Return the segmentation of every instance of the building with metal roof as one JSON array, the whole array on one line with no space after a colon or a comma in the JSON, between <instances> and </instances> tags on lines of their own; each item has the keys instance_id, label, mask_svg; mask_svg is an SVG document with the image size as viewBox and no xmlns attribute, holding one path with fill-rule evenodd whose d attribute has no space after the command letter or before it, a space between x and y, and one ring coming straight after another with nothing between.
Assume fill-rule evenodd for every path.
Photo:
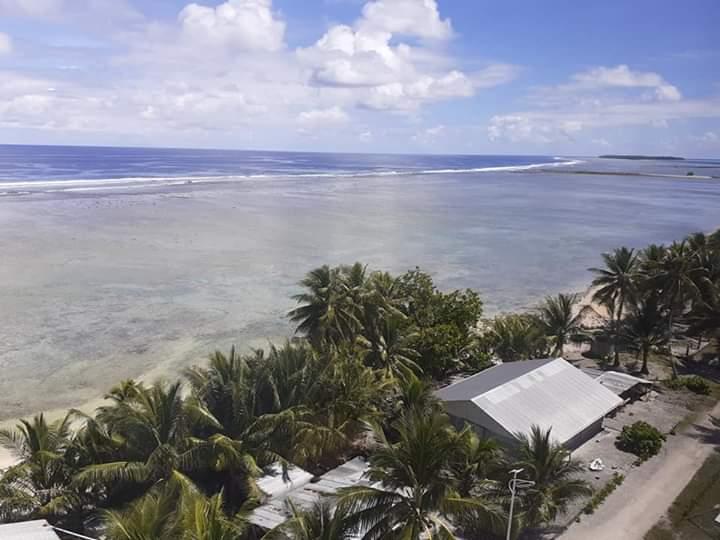
<instances>
[{"instance_id":1,"label":"building with metal roof","mask_svg":"<svg viewBox=\"0 0 720 540\"><path fill-rule=\"evenodd\" d=\"M277 496L271 497L267 503L260 506L251 512L248 518L249 522L264 530L271 530L291 518L289 504L290 501L297 509L307 510L324 497L332 497L342 488L357 485L368 485L369 483L364 477L368 467L367 462L362 458L357 457L317 478Z\"/></svg>"},{"instance_id":2,"label":"building with metal roof","mask_svg":"<svg viewBox=\"0 0 720 540\"><path fill-rule=\"evenodd\" d=\"M34 520L22 522L6 524L0 524L0 539L5 540L59 540L59 538L47 521L43 520Z\"/></svg>"},{"instance_id":3,"label":"building with metal roof","mask_svg":"<svg viewBox=\"0 0 720 540\"><path fill-rule=\"evenodd\" d=\"M312 474L294 465L288 467L284 475L281 464L275 463L269 468L268 472L257 480L257 486L266 497L270 498L283 496L292 491L300 488L311 482L314 477Z\"/></svg>"},{"instance_id":4,"label":"building with metal roof","mask_svg":"<svg viewBox=\"0 0 720 540\"><path fill-rule=\"evenodd\" d=\"M582 371L623 399L634 399L641 396L649 391L653 387L653 382L621 372L610 370L606 371L592 368L581 368Z\"/></svg>"},{"instance_id":5,"label":"building with metal roof","mask_svg":"<svg viewBox=\"0 0 720 540\"><path fill-rule=\"evenodd\" d=\"M605 416L623 404L623 400L609 389L561 358L549 358L500 364L436 391L435 395L442 401L448 413L458 425L469 421L481 435L493 437L511 445L519 434L527 434L534 424L544 430L552 428L552 438L569 448L577 447L602 429L602 422Z\"/></svg>"}]
</instances>

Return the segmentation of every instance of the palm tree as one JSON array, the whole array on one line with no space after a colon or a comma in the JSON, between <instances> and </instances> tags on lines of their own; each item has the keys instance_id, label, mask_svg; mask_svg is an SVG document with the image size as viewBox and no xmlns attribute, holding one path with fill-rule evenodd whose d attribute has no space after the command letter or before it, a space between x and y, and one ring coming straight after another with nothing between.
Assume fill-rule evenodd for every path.
<instances>
[{"instance_id":1,"label":"palm tree","mask_svg":"<svg viewBox=\"0 0 720 540\"><path fill-rule=\"evenodd\" d=\"M676 315L682 315L689 301L698 298L700 291L698 284L702 281L705 273L697 258L693 254L686 241L673 243L668 249L664 257L650 266L651 273L647 281L648 286L660 291L661 298L668 309L667 325L668 331L668 341L672 341L673 323ZM673 355L671 350L671 362L673 370L673 377L677 377L677 370Z\"/></svg>"},{"instance_id":2,"label":"palm tree","mask_svg":"<svg viewBox=\"0 0 720 540\"><path fill-rule=\"evenodd\" d=\"M488 338L496 355L505 362L531 359L544 356L547 350L547 341L543 330L536 317L525 315L514 315L500 316L495 318L491 325Z\"/></svg>"},{"instance_id":3,"label":"palm tree","mask_svg":"<svg viewBox=\"0 0 720 540\"><path fill-rule=\"evenodd\" d=\"M707 281L701 286L702 292L698 301L695 302L689 316L690 324L689 335L706 335L711 339L715 339L720 348L720 282L716 283Z\"/></svg>"},{"instance_id":4,"label":"palm tree","mask_svg":"<svg viewBox=\"0 0 720 540\"><path fill-rule=\"evenodd\" d=\"M590 271L597 275L592 284L596 289L593 296L594 300L607 304L612 300L612 305L616 306L616 312L612 314L611 318L619 323L623 316L625 303L634 299L637 292L637 282L639 266L638 256L633 249L623 247L615 249L612 253L602 253L605 268L590 268ZM615 336L614 345L614 366L619 368L618 332L614 332Z\"/></svg>"},{"instance_id":5,"label":"palm tree","mask_svg":"<svg viewBox=\"0 0 720 540\"><path fill-rule=\"evenodd\" d=\"M517 434L520 443L515 452L512 469L523 468L523 478L534 482L533 486L524 493L522 500L526 526L535 527L551 521L560 513L566 510L571 501L590 494L592 490L587 483L575 476L583 469L581 465L570 458L570 453L561 445L552 441L550 428L546 432L538 426L532 426L530 434Z\"/></svg>"},{"instance_id":6,"label":"palm tree","mask_svg":"<svg viewBox=\"0 0 720 540\"><path fill-rule=\"evenodd\" d=\"M176 498L161 491L151 491L146 494L130 505L124 511L108 511L104 513L104 531L108 540L156 540L175 537L179 535L179 528L176 519L175 512L177 505Z\"/></svg>"},{"instance_id":7,"label":"palm tree","mask_svg":"<svg viewBox=\"0 0 720 540\"><path fill-rule=\"evenodd\" d=\"M264 535L261 540L350 540L355 539L356 527L350 523L346 505L334 505L328 500L322 500L314 505L308 510L301 510L289 501L289 505L292 517L287 521Z\"/></svg>"},{"instance_id":8,"label":"palm tree","mask_svg":"<svg viewBox=\"0 0 720 540\"><path fill-rule=\"evenodd\" d=\"M67 453L73 442L72 434L70 428L71 419L70 415L51 423L47 422L42 413L31 420L21 420L15 430L0 429L0 445L11 451L18 462L0 475L0 522L5 521L25 519L35 516L52 514L71 501L80 502L81 494L71 488L72 475L75 471Z\"/></svg>"},{"instance_id":9,"label":"palm tree","mask_svg":"<svg viewBox=\"0 0 720 540\"><path fill-rule=\"evenodd\" d=\"M344 339L349 339L358 324L356 313L357 306L353 306L350 291L356 292L357 282L344 283L340 269L334 268L325 265L309 272L300 283L307 291L292 297L301 305L288 313L290 320L298 323L297 332L302 333L317 347L324 343L335 344ZM361 279L354 270L350 275L353 280Z\"/></svg>"},{"instance_id":10,"label":"palm tree","mask_svg":"<svg viewBox=\"0 0 720 540\"><path fill-rule=\"evenodd\" d=\"M80 488L103 486L110 492L124 487L137 495L144 493L148 487L166 482L174 473L219 467L232 468L241 468L244 475L258 474L259 470L245 453L239 443L219 434L207 440L191 438L195 422L220 428L219 423L206 411L192 411L192 404L186 404L182 396L180 382L170 384L158 383L151 387L139 389L136 396L118 403L114 407L101 409L93 422L102 424L108 436L104 453L105 461L88 464L75 476L74 483Z\"/></svg>"},{"instance_id":11,"label":"palm tree","mask_svg":"<svg viewBox=\"0 0 720 540\"><path fill-rule=\"evenodd\" d=\"M578 295L573 294L569 295L564 294L560 294L555 297L546 297L544 304L539 309L539 319L546 335L551 338L554 343L553 356L562 356L565 344L570 336L579 329L578 315L574 313L574 306L578 299Z\"/></svg>"},{"instance_id":12,"label":"palm tree","mask_svg":"<svg viewBox=\"0 0 720 540\"><path fill-rule=\"evenodd\" d=\"M450 470L459 495L467 498L482 492L488 485L488 480L500 465L501 447L496 440L488 438L481 438L471 429L466 429L457 434L457 449L450 464Z\"/></svg>"},{"instance_id":13,"label":"palm tree","mask_svg":"<svg viewBox=\"0 0 720 540\"><path fill-rule=\"evenodd\" d=\"M448 516L472 512L480 513L497 518L493 506L478 498L469 499L460 497L456 491L450 469L450 463L458 448L457 435L449 424L446 416L436 413L427 415L411 412L393 425L399 439L397 443L391 443L381 428L375 426L374 434L380 445L371 455L368 479L379 486L357 486L341 490L339 504L346 505L351 516L350 521L362 531L364 540L391 538L414 540L430 535L434 538L455 538Z\"/></svg>"},{"instance_id":14,"label":"palm tree","mask_svg":"<svg viewBox=\"0 0 720 540\"><path fill-rule=\"evenodd\" d=\"M178 473L173 473L166 483L154 487L144 495L128 505L122 510L104 511L102 514L105 534L108 540L162 540L166 539L189 540L237 540L243 536L246 525L240 517L230 518L223 510L223 493L220 492L209 498L203 495L188 478Z\"/></svg>"},{"instance_id":15,"label":"palm tree","mask_svg":"<svg viewBox=\"0 0 720 540\"><path fill-rule=\"evenodd\" d=\"M422 373L421 369L416 362L420 354L411 347L410 343L415 336L414 332L407 332L399 316L383 316L371 326L365 328L364 335L359 335L357 341L363 352L366 364L382 370L387 377L398 378L407 377L409 373Z\"/></svg>"},{"instance_id":16,"label":"palm tree","mask_svg":"<svg viewBox=\"0 0 720 540\"><path fill-rule=\"evenodd\" d=\"M642 363L641 374L648 375L648 360L649 352L654 348L663 346L668 343L665 315L660 305L658 295L651 292L640 299L624 322L622 329L624 337L638 346L642 356Z\"/></svg>"}]
</instances>

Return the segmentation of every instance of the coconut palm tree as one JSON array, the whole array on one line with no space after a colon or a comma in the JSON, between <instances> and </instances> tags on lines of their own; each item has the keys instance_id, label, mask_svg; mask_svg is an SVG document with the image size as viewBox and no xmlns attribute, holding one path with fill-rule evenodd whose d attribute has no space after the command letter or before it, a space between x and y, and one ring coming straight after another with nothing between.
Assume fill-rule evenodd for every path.
<instances>
[{"instance_id":1,"label":"coconut palm tree","mask_svg":"<svg viewBox=\"0 0 720 540\"><path fill-rule=\"evenodd\" d=\"M493 507L481 498L461 498L456 490L450 468L450 463L458 448L457 435L449 424L446 416L436 413L427 415L412 412L402 418L393 426L398 438L398 443L390 443L381 427L374 427L374 434L380 445L371 455L368 479L378 486L357 486L341 490L339 504L346 505L351 516L350 521L362 532L364 540L391 538L414 540L425 537L455 539L449 516L472 512L497 517Z\"/></svg>"},{"instance_id":2,"label":"coconut palm tree","mask_svg":"<svg viewBox=\"0 0 720 540\"><path fill-rule=\"evenodd\" d=\"M319 347L323 344L336 344L340 341L350 339L352 335L358 326L357 313L357 306L353 304L351 292L356 293L360 277L356 271L350 273L350 281L346 283L340 269L324 265L308 273L299 284L307 290L292 297L301 305L288 313L290 320L299 324L296 331L306 336L312 344Z\"/></svg>"},{"instance_id":3,"label":"coconut palm tree","mask_svg":"<svg viewBox=\"0 0 720 540\"><path fill-rule=\"evenodd\" d=\"M633 301L637 293L637 283L639 267L639 258L635 250L622 247L616 249L611 253L603 253L602 257L606 268L590 268L590 272L597 274L591 285L596 288L593 296L595 300L607 305L611 300L616 309L611 318L619 323L622 319L626 302ZM614 332L614 366L619 368L618 332Z\"/></svg>"},{"instance_id":4,"label":"coconut palm tree","mask_svg":"<svg viewBox=\"0 0 720 540\"><path fill-rule=\"evenodd\" d=\"M690 325L689 334L698 336L705 335L711 339L715 339L720 347L720 282L715 283L708 281L701 286L702 293L699 298L694 304L689 316Z\"/></svg>"},{"instance_id":5,"label":"coconut palm tree","mask_svg":"<svg viewBox=\"0 0 720 540\"><path fill-rule=\"evenodd\" d=\"M232 518L224 512L222 491L208 498L200 492L190 479L178 473L174 473L165 484L155 486L144 495L120 510L107 510L102 513L103 531L107 540L237 540L243 536L247 524L239 517Z\"/></svg>"},{"instance_id":6,"label":"coconut palm tree","mask_svg":"<svg viewBox=\"0 0 720 540\"><path fill-rule=\"evenodd\" d=\"M86 465L74 478L74 484L81 488L105 486L108 492L124 487L136 496L145 492L150 486L166 482L174 473L221 467L242 469L242 475L258 474L259 470L243 450L242 444L219 434L207 440L191 437L196 422L220 429L220 424L206 411L191 412L192 404L187 404L182 397L181 384L177 382L172 384L158 383L151 387L139 389L136 396L116 404L113 410L105 408L97 413L96 421L103 425L108 437L105 452L106 461Z\"/></svg>"},{"instance_id":7,"label":"coconut palm tree","mask_svg":"<svg viewBox=\"0 0 720 540\"><path fill-rule=\"evenodd\" d=\"M362 335L358 336L357 342L362 351L366 364L375 368L382 370L387 377L396 378L406 377L410 373L422 373L421 369L416 362L420 354L409 345L415 336L414 332L408 332L400 317L389 315L382 317L373 324L365 328Z\"/></svg>"},{"instance_id":8,"label":"coconut palm tree","mask_svg":"<svg viewBox=\"0 0 720 540\"><path fill-rule=\"evenodd\" d=\"M532 426L530 433L517 435L520 443L514 452L511 469L523 469L523 478L534 482L533 486L524 492L522 499L525 526L534 527L551 521L560 513L566 510L570 502L591 493L591 488L585 481L575 477L582 469L581 465L570 458L570 453L561 445L552 440L551 429L544 431L538 426Z\"/></svg>"},{"instance_id":9,"label":"coconut palm tree","mask_svg":"<svg viewBox=\"0 0 720 540\"><path fill-rule=\"evenodd\" d=\"M0 475L0 522L24 519L44 514L52 514L56 507L55 501L72 495L81 496L72 490L71 482L74 471L71 460L67 459L66 453L72 444L72 436L70 428L71 419L70 415L51 423L47 422L42 413L29 420L20 420L14 430L4 429L0 431L0 445L11 451L18 462Z\"/></svg>"},{"instance_id":10,"label":"coconut palm tree","mask_svg":"<svg viewBox=\"0 0 720 540\"><path fill-rule=\"evenodd\" d=\"M578 295L572 294L560 294L555 297L548 296L538 310L538 314L540 322L545 334L554 342L554 348L552 354L555 356L562 356L565 346L570 336L579 329L579 325L578 314L574 313L574 305L577 303Z\"/></svg>"},{"instance_id":11,"label":"coconut palm tree","mask_svg":"<svg viewBox=\"0 0 720 540\"><path fill-rule=\"evenodd\" d=\"M641 373L648 375L648 356L652 349L666 345L668 342L666 318L656 293L650 292L638 301L624 322L621 330L624 337L639 348L642 358L642 364Z\"/></svg>"},{"instance_id":12,"label":"coconut palm tree","mask_svg":"<svg viewBox=\"0 0 720 540\"><path fill-rule=\"evenodd\" d=\"M107 511L103 514L104 532L108 540L156 540L179 537L179 528L175 513L177 506L177 498L156 490L149 492L131 504L126 509L119 511Z\"/></svg>"},{"instance_id":13,"label":"coconut palm tree","mask_svg":"<svg viewBox=\"0 0 720 540\"><path fill-rule=\"evenodd\" d=\"M531 359L544 356L547 350L547 340L542 328L536 317L525 315L514 315L500 316L495 318L490 326L488 339L495 355L505 362Z\"/></svg>"},{"instance_id":14,"label":"coconut palm tree","mask_svg":"<svg viewBox=\"0 0 720 540\"><path fill-rule=\"evenodd\" d=\"M322 500L307 510L300 509L289 501L289 506L292 518L264 535L261 540L350 540L355 539L356 527L351 524L346 506L333 504L331 500Z\"/></svg>"},{"instance_id":15,"label":"coconut palm tree","mask_svg":"<svg viewBox=\"0 0 720 540\"><path fill-rule=\"evenodd\" d=\"M705 272L686 241L673 243L668 249L664 257L650 266L651 273L647 279L647 286L659 291L661 299L668 309L667 325L668 341L672 341L673 324L676 317L683 314L688 303L700 296L700 284L705 276ZM673 377L677 377L677 370L674 358L671 351L671 362L673 370Z\"/></svg>"},{"instance_id":16,"label":"coconut palm tree","mask_svg":"<svg viewBox=\"0 0 720 540\"><path fill-rule=\"evenodd\" d=\"M499 467L502 454L500 444L494 439L480 437L471 429L465 429L458 433L457 442L457 450L454 454L450 464L450 471L457 490L460 496L465 498L480 494L488 487L488 480Z\"/></svg>"}]
</instances>

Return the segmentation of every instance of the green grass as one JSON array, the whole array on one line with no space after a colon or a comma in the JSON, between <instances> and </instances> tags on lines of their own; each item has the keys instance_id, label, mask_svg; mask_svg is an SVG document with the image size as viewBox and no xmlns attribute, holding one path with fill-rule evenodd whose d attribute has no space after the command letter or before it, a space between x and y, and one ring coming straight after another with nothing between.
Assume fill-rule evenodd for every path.
<instances>
[{"instance_id":1,"label":"green grass","mask_svg":"<svg viewBox=\"0 0 720 540\"><path fill-rule=\"evenodd\" d=\"M604 501L624 480L624 475L616 472L612 477L601 489L596 492L584 508L583 511L586 514L592 514Z\"/></svg>"},{"instance_id":2,"label":"green grass","mask_svg":"<svg viewBox=\"0 0 720 540\"><path fill-rule=\"evenodd\" d=\"M647 533L644 540L671 540L703 538L720 538L720 527L714 524L714 520L720 509L715 508L720 502L720 453L715 452L703 464L673 503L668 512L666 523L659 523Z\"/></svg>"}]
</instances>

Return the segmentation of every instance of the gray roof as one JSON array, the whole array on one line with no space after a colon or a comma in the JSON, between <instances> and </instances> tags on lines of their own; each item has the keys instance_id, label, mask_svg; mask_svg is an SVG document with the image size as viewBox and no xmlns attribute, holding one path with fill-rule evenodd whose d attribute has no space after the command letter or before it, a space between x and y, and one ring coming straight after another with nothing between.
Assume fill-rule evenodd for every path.
<instances>
[{"instance_id":1,"label":"gray roof","mask_svg":"<svg viewBox=\"0 0 720 540\"><path fill-rule=\"evenodd\" d=\"M484 370L472 376L445 387L435 392L436 396L443 401L460 401L471 400L496 387L500 386L532 371L554 360L553 358L522 361L503 363Z\"/></svg>"},{"instance_id":2,"label":"gray roof","mask_svg":"<svg viewBox=\"0 0 720 540\"><path fill-rule=\"evenodd\" d=\"M0 539L5 540L59 540L58 536L53 530L46 520L36 520L0 525Z\"/></svg>"},{"instance_id":3,"label":"gray roof","mask_svg":"<svg viewBox=\"0 0 720 540\"><path fill-rule=\"evenodd\" d=\"M342 488L370 483L363 477L369 466L364 459L358 457L351 460L319 477L319 479L290 491L283 496L271 498L269 502L253 510L247 521L267 530L272 529L288 520L290 516L287 502L291 501L299 509L309 509L323 497L330 497L334 495Z\"/></svg>"},{"instance_id":4,"label":"gray roof","mask_svg":"<svg viewBox=\"0 0 720 540\"><path fill-rule=\"evenodd\" d=\"M463 418L500 436L510 437L528 433L534 424L545 430L552 428L553 438L561 443L565 443L624 403L622 399L589 376L561 358L543 360L523 361L498 366L482 372L467 380L438 391L436 395L444 401L450 414ZM487 373L488 382L482 380ZM525 365L517 368L513 364Z\"/></svg>"},{"instance_id":5,"label":"gray roof","mask_svg":"<svg viewBox=\"0 0 720 540\"><path fill-rule=\"evenodd\" d=\"M648 386L652 386L653 382L624 373L610 370L606 371L590 368L581 368L583 372L594 378L598 382L616 394L621 395L628 390L638 385Z\"/></svg>"},{"instance_id":6,"label":"gray roof","mask_svg":"<svg viewBox=\"0 0 720 540\"><path fill-rule=\"evenodd\" d=\"M283 475L282 466L277 462L270 467L270 471L257 480L257 485L264 494L269 497L277 497L282 496L293 490L303 487L313 479L313 475L297 466L292 465L287 470L287 482Z\"/></svg>"}]
</instances>

